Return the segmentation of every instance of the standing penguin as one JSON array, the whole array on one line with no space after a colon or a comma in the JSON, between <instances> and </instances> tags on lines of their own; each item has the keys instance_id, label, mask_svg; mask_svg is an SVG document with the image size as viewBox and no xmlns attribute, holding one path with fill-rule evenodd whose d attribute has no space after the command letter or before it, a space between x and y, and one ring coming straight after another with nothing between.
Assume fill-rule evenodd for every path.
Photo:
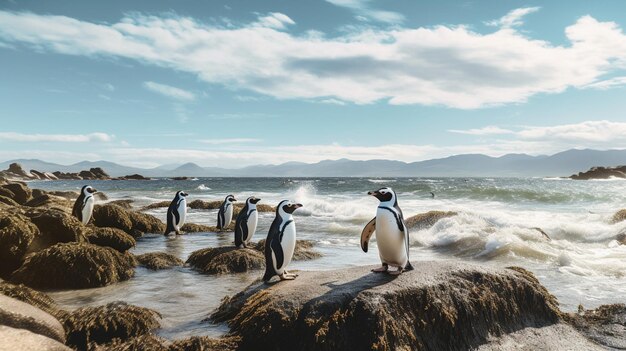
<instances>
[{"instance_id":1,"label":"standing penguin","mask_svg":"<svg viewBox=\"0 0 626 351\"><path fill-rule=\"evenodd\" d=\"M258 213L255 205L261 200L251 195L246 201L244 208L239 213L236 220L235 231L235 245L239 248L246 248L256 230L258 219Z\"/></svg>"},{"instance_id":2,"label":"standing penguin","mask_svg":"<svg viewBox=\"0 0 626 351\"><path fill-rule=\"evenodd\" d=\"M184 224L185 221L187 208L186 199L185 199L188 194L182 191L178 191L175 196L170 205L167 212L167 226L164 235L169 235L173 230L178 236L180 233L180 229Z\"/></svg>"},{"instance_id":3,"label":"standing penguin","mask_svg":"<svg viewBox=\"0 0 626 351\"><path fill-rule=\"evenodd\" d=\"M286 269L292 259L296 243L296 228L292 213L303 205L299 204L293 204L287 200L282 200L277 207L275 218L269 230L264 249L266 265L266 269L263 278L263 282L268 282L273 276L278 275L281 280L292 280L296 278L297 274L289 274Z\"/></svg>"},{"instance_id":4,"label":"standing penguin","mask_svg":"<svg viewBox=\"0 0 626 351\"><path fill-rule=\"evenodd\" d=\"M90 186L82 186L81 192L79 196L76 200L73 207L72 215L79 219L82 223L86 225L90 221L93 211L95 201L93 195L98 191Z\"/></svg>"},{"instance_id":5,"label":"standing penguin","mask_svg":"<svg viewBox=\"0 0 626 351\"><path fill-rule=\"evenodd\" d=\"M364 252L368 252L368 242L375 230L378 245L379 255L382 263L382 267L371 270L374 272L387 272L389 266L397 267L397 270L389 273L397 276L406 270L412 270L413 268L409 260L409 232L404 221L403 215L397 201L397 197L394 191L390 187L386 187L372 192L368 192L368 195L372 195L380 201L375 218L374 218L366 225L361 234L361 246Z\"/></svg>"},{"instance_id":6,"label":"standing penguin","mask_svg":"<svg viewBox=\"0 0 626 351\"><path fill-rule=\"evenodd\" d=\"M230 224L232 220L233 212L233 206L232 202L237 201L233 195L228 195L224 200L218 211L217 226L218 229L223 230L227 228Z\"/></svg>"}]
</instances>

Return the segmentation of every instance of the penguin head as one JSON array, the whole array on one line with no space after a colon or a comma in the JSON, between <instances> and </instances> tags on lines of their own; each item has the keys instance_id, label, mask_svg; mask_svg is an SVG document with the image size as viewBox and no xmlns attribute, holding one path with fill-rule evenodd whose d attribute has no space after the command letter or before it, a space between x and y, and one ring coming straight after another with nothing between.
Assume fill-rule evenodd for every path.
<instances>
[{"instance_id":1,"label":"penguin head","mask_svg":"<svg viewBox=\"0 0 626 351\"><path fill-rule=\"evenodd\" d=\"M282 200L277 207L277 212L280 214L284 213L285 214L291 214L297 209L303 207L303 205L298 203L292 203L291 201L287 200Z\"/></svg>"},{"instance_id":2,"label":"penguin head","mask_svg":"<svg viewBox=\"0 0 626 351\"><path fill-rule=\"evenodd\" d=\"M82 187L81 192L84 196L88 196L97 192L98 191L94 188L90 186L87 185Z\"/></svg>"},{"instance_id":3,"label":"penguin head","mask_svg":"<svg viewBox=\"0 0 626 351\"><path fill-rule=\"evenodd\" d=\"M237 201L233 194L229 195L225 198L225 202L233 202Z\"/></svg>"},{"instance_id":4,"label":"penguin head","mask_svg":"<svg viewBox=\"0 0 626 351\"><path fill-rule=\"evenodd\" d=\"M367 192L369 193L367 194L375 197L381 202L394 202L396 197L395 193L392 188L388 187L385 187L378 190Z\"/></svg>"},{"instance_id":5,"label":"penguin head","mask_svg":"<svg viewBox=\"0 0 626 351\"><path fill-rule=\"evenodd\" d=\"M259 198L257 198L253 196L252 196L247 199L247 203L251 204L255 204L254 205L258 203L261 199Z\"/></svg>"},{"instance_id":6,"label":"penguin head","mask_svg":"<svg viewBox=\"0 0 626 351\"><path fill-rule=\"evenodd\" d=\"M179 191L176 193L176 197L179 198L184 198L188 196L188 193L187 193L183 191Z\"/></svg>"}]
</instances>

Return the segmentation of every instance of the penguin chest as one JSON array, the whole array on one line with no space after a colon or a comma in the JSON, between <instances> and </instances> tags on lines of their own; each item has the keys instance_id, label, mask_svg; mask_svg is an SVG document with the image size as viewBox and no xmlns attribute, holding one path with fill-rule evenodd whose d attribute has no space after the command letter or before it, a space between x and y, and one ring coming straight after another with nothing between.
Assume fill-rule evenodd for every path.
<instances>
[{"instance_id":1,"label":"penguin chest","mask_svg":"<svg viewBox=\"0 0 626 351\"><path fill-rule=\"evenodd\" d=\"M283 251L284 260L283 265L279 268L276 267L276 262L274 257L274 265L278 274L282 274L291 261L295 250L296 240L296 229L295 224L296 223L292 222L285 227L283 236L281 242L281 247Z\"/></svg>"},{"instance_id":2,"label":"penguin chest","mask_svg":"<svg viewBox=\"0 0 626 351\"><path fill-rule=\"evenodd\" d=\"M94 206L94 201L95 203L93 196L91 196L86 199L81 213L82 217L82 223L84 224L88 224L92 215Z\"/></svg>"},{"instance_id":3,"label":"penguin chest","mask_svg":"<svg viewBox=\"0 0 626 351\"><path fill-rule=\"evenodd\" d=\"M225 209L224 217L225 221L224 226L225 227L229 226L232 220L233 214L233 206L229 204Z\"/></svg>"},{"instance_id":4,"label":"penguin chest","mask_svg":"<svg viewBox=\"0 0 626 351\"><path fill-rule=\"evenodd\" d=\"M399 230L395 216L390 211L383 209L378 209L376 220L376 238L380 257L383 262L392 265L399 265L403 266L407 262L405 237L404 232Z\"/></svg>"},{"instance_id":5,"label":"penguin chest","mask_svg":"<svg viewBox=\"0 0 626 351\"><path fill-rule=\"evenodd\" d=\"M184 225L186 218L186 201L184 200L178 203L177 211L179 215L179 221L180 222L176 223L176 226L180 226Z\"/></svg>"},{"instance_id":6,"label":"penguin chest","mask_svg":"<svg viewBox=\"0 0 626 351\"><path fill-rule=\"evenodd\" d=\"M256 230L258 222L258 214L256 210L249 215L247 223L248 228L247 237L243 238L243 240L247 243L250 241Z\"/></svg>"}]
</instances>

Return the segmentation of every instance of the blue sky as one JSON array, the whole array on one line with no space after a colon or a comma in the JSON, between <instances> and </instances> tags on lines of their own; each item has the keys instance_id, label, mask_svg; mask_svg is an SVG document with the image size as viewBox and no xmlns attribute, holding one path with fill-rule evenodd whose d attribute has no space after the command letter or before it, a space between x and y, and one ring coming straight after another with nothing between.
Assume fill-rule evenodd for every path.
<instances>
[{"instance_id":1,"label":"blue sky","mask_svg":"<svg viewBox=\"0 0 626 351\"><path fill-rule=\"evenodd\" d=\"M411 1L407 0L231 1L39 1L3 0L0 9L0 159L37 158L63 163L102 159L143 167L192 161L205 166L240 167L245 165L346 158L415 161L464 153L482 153L497 156L509 153L549 154L571 148L626 148L626 33L626 3L622 1Z\"/></svg>"}]
</instances>

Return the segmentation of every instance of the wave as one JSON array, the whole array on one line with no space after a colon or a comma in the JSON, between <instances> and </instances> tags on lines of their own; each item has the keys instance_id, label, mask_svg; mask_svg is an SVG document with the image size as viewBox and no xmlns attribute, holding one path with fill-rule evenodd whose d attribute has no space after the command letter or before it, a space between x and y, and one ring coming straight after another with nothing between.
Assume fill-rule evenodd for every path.
<instances>
[{"instance_id":1,"label":"wave","mask_svg":"<svg viewBox=\"0 0 626 351\"><path fill-rule=\"evenodd\" d=\"M378 184L393 183L397 182L397 180L389 179L368 179L369 182Z\"/></svg>"},{"instance_id":2,"label":"wave","mask_svg":"<svg viewBox=\"0 0 626 351\"><path fill-rule=\"evenodd\" d=\"M207 191L212 189L203 184L201 184L197 187L196 188L197 190L206 191Z\"/></svg>"}]
</instances>

